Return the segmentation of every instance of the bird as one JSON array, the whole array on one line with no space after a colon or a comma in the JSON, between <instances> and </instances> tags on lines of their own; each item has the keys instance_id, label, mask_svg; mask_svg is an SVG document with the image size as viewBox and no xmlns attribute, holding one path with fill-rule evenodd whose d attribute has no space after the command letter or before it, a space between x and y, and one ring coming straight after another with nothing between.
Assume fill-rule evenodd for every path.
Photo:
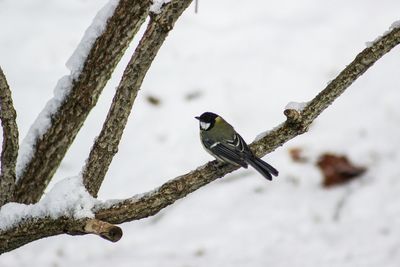
<instances>
[{"instance_id":1,"label":"bird","mask_svg":"<svg viewBox=\"0 0 400 267\"><path fill-rule=\"evenodd\" d=\"M248 164L256 170L264 177L269 180L272 180L272 176L278 176L279 172L269 164L254 155L242 137L237 133L233 127L220 116L211 112L204 112L202 115L195 117L199 121L200 133L200 140L205 150L219 161L232 164L239 167L248 168Z\"/></svg>"}]
</instances>

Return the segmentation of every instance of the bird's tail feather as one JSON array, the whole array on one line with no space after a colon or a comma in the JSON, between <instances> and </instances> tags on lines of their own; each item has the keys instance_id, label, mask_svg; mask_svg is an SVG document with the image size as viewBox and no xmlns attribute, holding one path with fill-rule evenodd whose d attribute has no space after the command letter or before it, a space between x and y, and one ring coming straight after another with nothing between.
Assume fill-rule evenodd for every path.
<instances>
[{"instance_id":1,"label":"bird's tail feather","mask_svg":"<svg viewBox=\"0 0 400 267\"><path fill-rule=\"evenodd\" d=\"M279 172L273 167L269 164L262 160L258 158L254 157L254 158L248 160L247 162L268 180L272 180L272 175L274 176L278 176Z\"/></svg>"}]
</instances>

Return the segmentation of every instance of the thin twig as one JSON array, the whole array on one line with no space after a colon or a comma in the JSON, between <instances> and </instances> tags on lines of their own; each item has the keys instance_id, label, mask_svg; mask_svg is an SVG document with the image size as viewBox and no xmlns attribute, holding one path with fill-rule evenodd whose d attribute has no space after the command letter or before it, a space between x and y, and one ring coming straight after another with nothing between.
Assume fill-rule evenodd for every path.
<instances>
[{"instance_id":1,"label":"thin twig","mask_svg":"<svg viewBox=\"0 0 400 267\"><path fill-rule=\"evenodd\" d=\"M168 34L181 14L189 5L192 0L181 0L170 2L164 6L162 12L158 15L152 16L150 21L144 34L124 72L123 76L117 89L109 111L103 127L92 148L88 159L82 173L84 184L90 194L96 197L105 175L114 156L117 152L119 143L121 138L134 102L143 80L153 60Z\"/></svg>"},{"instance_id":2,"label":"thin twig","mask_svg":"<svg viewBox=\"0 0 400 267\"><path fill-rule=\"evenodd\" d=\"M337 222L338 221L340 220L342 211L348 200L353 192L353 188L351 187L346 187L346 189L342 196L340 197L335 206L334 211L332 216L332 220Z\"/></svg>"},{"instance_id":3,"label":"thin twig","mask_svg":"<svg viewBox=\"0 0 400 267\"><path fill-rule=\"evenodd\" d=\"M74 80L69 94L56 112L51 118L52 123L42 136L38 136L33 145L34 149L33 155L22 172L17 182L16 189L15 201L23 203L34 203L39 200L69 147L73 141L90 111L96 104L99 96L129 44L148 14L151 2L147 0L120 0L113 14L108 20L105 30L95 41L84 63L83 68L78 78Z\"/></svg>"},{"instance_id":4,"label":"thin twig","mask_svg":"<svg viewBox=\"0 0 400 267\"><path fill-rule=\"evenodd\" d=\"M357 56L353 62L349 65L319 94L306 106L301 115L301 120L297 121L288 120L265 136L252 143L251 148L258 156L262 156L274 150L290 139L305 132L313 120L325 109L347 88L363 73L387 52L400 43L400 28L392 30L384 36L379 38L372 46L365 49ZM237 167L212 161L200 167L193 171L169 181L160 187L142 195L119 201L111 205L101 205L94 210L96 219L113 224L121 223L139 219L154 215L168 205L209 183L237 169ZM55 219L46 217L44 218L28 218L21 222L13 228L0 232L0 253L12 250L25 244L44 237L65 233L82 232L88 220L76 220L64 217Z\"/></svg>"},{"instance_id":5,"label":"thin twig","mask_svg":"<svg viewBox=\"0 0 400 267\"><path fill-rule=\"evenodd\" d=\"M1 158L0 188L0 207L11 200L13 196L15 185L15 171L18 152L18 128L16 122L16 112L13 103L10 89L5 76L0 66L0 118L3 129L3 140Z\"/></svg>"}]
</instances>

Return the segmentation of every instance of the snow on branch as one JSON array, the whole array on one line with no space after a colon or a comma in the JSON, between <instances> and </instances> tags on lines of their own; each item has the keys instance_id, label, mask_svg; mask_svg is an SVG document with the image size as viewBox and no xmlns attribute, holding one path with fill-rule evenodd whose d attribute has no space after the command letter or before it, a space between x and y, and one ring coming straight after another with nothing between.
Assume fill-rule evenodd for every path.
<instances>
[{"instance_id":1,"label":"snow on branch","mask_svg":"<svg viewBox=\"0 0 400 267\"><path fill-rule=\"evenodd\" d=\"M54 97L49 101L32 126L22 144L17 165L17 178L15 201L26 203L34 203L39 200L49 182L90 111L95 105L104 87L129 44L148 14L150 6L150 0L111 0L98 14L84 36L80 44L66 65L70 68L71 74L60 79L54 92Z\"/></svg>"},{"instance_id":2,"label":"snow on branch","mask_svg":"<svg viewBox=\"0 0 400 267\"><path fill-rule=\"evenodd\" d=\"M18 157L17 166L17 180L21 175L31 159L34 153L34 147L36 140L40 139L43 135L50 127L52 118L71 91L73 84L73 80L77 80L82 71L85 62L96 39L103 34L109 17L113 14L119 0L110 0L97 14L91 24L86 31L80 43L67 62L66 65L70 71L70 74L63 77L59 80L54 90L54 97L48 101L45 107L31 126L21 145L21 149Z\"/></svg>"},{"instance_id":3,"label":"snow on branch","mask_svg":"<svg viewBox=\"0 0 400 267\"><path fill-rule=\"evenodd\" d=\"M35 143L38 139L42 138L43 134L51 127L51 117L55 114L66 97L70 93L72 85L72 78L69 74L61 78L58 82L54 90L54 96L47 102L45 107L40 113L31 126L27 134L23 140L21 144L18 156L16 168L16 172L17 182L22 175L27 165L33 157L34 153L34 149Z\"/></svg>"},{"instance_id":4,"label":"snow on branch","mask_svg":"<svg viewBox=\"0 0 400 267\"><path fill-rule=\"evenodd\" d=\"M18 149L18 135L19 137L18 128L16 122L16 112L14 108L10 89L5 76L0 66L0 118L3 130L3 140L1 156L0 173L0 207L11 200L13 196L16 176L15 171Z\"/></svg>"},{"instance_id":5,"label":"snow on branch","mask_svg":"<svg viewBox=\"0 0 400 267\"><path fill-rule=\"evenodd\" d=\"M88 193L82 183L81 176L62 179L38 203L29 205L11 202L1 207L0 212L0 254L40 238L66 233L73 235L90 234L95 234L114 243L122 237L122 230L117 226L95 219L94 207L101 203Z\"/></svg>"},{"instance_id":6,"label":"snow on branch","mask_svg":"<svg viewBox=\"0 0 400 267\"><path fill-rule=\"evenodd\" d=\"M153 0L153 3L150 8L150 12L152 12L156 14L160 14L162 10L162 8L168 3L172 1L170 0Z\"/></svg>"},{"instance_id":7,"label":"snow on branch","mask_svg":"<svg viewBox=\"0 0 400 267\"><path fill-rule=\"evenodd\" d=\"M21 176L26 166L31 159L34 153L34 145L37 139L42 138L43 134L48 130L51 125L51 119L58 110L60 106L64 101L66 97L70 94L73 84L73 80L77 80L82 71L83 66L96 39L104 32L108 18L112 15L118 3L118 0L110 0L97 14L91 24L86 31L81 41L67 62L66 65L70 71L70 74L63 77L59 80L54 90L54 94L53 98L49 100L44 108L31 126L27 134L22 143L17 163L17 179Z\"/></svg>"},{"instance_id":8,"label":"snow on branch","mask_svg":"<svg viewBox=\"0 0 400 267\"><path fill-rule=\"evenodd\" d=\"M263 137L253 142L250 146L257 156L261 157L274 150L289 140L305 132L314 119L324 110L360 76L387 52L400 43L400 28L393 28L389 33L381 37L371 46L366 48L323 90L300 111L301 119L295 122L287 120ZM177 200L195 191L201 187L237 169L235 166L212 161L188 173L170 180L158 188L146 193L123 200L118 200L102 203L89 202L85 210L90 206L96 220L114 224L141 219L155 214L165 207L172 204ZM96 233L101 236L101 229L112 229L113 227L91 225L87 223L95 224L92 218L75 219L70 216L63 216L55 218L48 217L32 218L20 221L13 221L11 228L0 231L0 253L12 250L32 241L45 237L63 233L76 234ZM8 212L2 209L0 213L7 217ZM117 230L112 236L120 237ZM91 199L86 192L84 195L87 199ZM75 214L76 208L72 208L72 214ZM89 218L93 215L89 213Z\"/></svg>"},{"instance_id":9,"label":"snow on branch","mask_svg":"<svg viewBox=\"0 0 400 267\"><path fill-rule=\"evenodd\" d=\"M68 60L66 64L67 68L71 71L71 75L73 79L77 79L82 71L85 62L96 39L103 34L107 24L108 19L113 15L116 8L120 0L110 0L97 14L90 25L85 32L80 42L70 58Z\"/></svg>"},{"instance_id":10,"label":"snow on branch","mask_svg":"<svg viewBox=\"0 0 400 267\"><path fill-rule=\"evenodd\" d=\"M29 205L12 202L3 206L0 211L0 230L4 231L14 227L18 226L21 221L26 221L27 219L42 218L48 217L52 219L56 219L63 216L75 219L88 218L94 218L93 207L100 202L99 201L91 197L82 184L81 176L66 178L57 183L53 187L38 203Z\"/></svg>"}]
</instances>

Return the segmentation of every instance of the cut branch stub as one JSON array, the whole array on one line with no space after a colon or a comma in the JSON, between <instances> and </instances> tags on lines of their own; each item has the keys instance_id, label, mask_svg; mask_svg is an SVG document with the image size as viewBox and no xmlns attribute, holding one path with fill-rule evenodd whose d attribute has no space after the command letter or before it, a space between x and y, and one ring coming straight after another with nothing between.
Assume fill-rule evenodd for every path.
<instances>
[{"instance_id":1,"label":"cut branch stub","mask_svg":"<svg viewBox=\"0 0 400 267\"><path fill-rule=\"evenodd\" d=\"M89 219L86 223L86 224L84 229L85 233L89 233L98 235L103 238L107 240L112 242L116 242L120 240L123 234L122 229L119 227L114 225L107 222L102 221L94 219Z\"/></svg>"},{"instance_id":2,"label":"cut branch stub","mask_svg":"<svg viewBox=\"0 0 400 267\"><path fill-rule=\"evenodd\" d=\"M294 109L285 109L284 111L284 115L285 115L287 119L285 123L289 126L299 134L305 133L308 129L310 124L307 124L305 120L303 120L302 113L301 111Z\"/></svg>"}]
</instances>

